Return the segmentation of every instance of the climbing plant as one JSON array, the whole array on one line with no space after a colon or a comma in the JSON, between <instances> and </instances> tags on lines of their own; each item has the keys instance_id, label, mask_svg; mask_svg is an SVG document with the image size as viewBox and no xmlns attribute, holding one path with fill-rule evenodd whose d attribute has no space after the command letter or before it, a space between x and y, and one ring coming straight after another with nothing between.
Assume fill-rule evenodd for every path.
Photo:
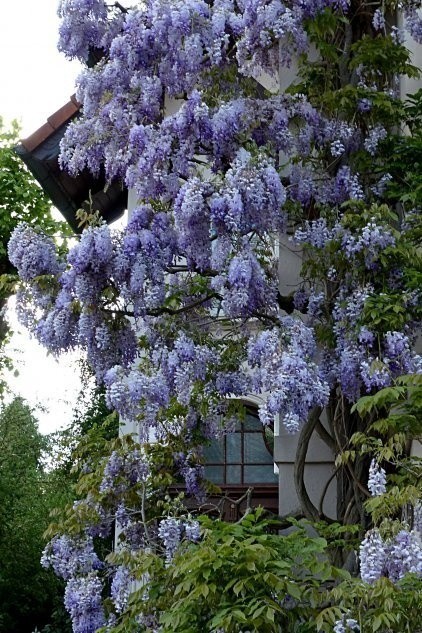
<instances>
[{"instance_id":1,"label":"climbing plant","mask_svg":"<svg viewBox=\"0 0 422 633\"><path fill-rule=\"evenodd\" d=\"M66 257L58 255L52 240L36 227L20 224L9 242L9 256L22 278L19 301L21 319L53 354L78 346L83 347L99 382L105 387L108 406L136 429L135 437L124 436L100 447L91 433L79 452L80 496L48 546L43 560L67 581L66 600L75 631L116 630L169 630L198 631L284 630L387 631L414 626L413 591L400 593L402 576L421 573L421 549L410 519L395 529L380 532L371 495L384 497L388 453L375 449L378 441L402 445L401 461L418 430L412 423L396 441L378 429L373 408L356 402L383 389L401 390L400 376L419 375L422 363L414 347L420 313L420 234L418 170L407 163L421 131L417 97L410 108L399 99L400 76L420 76L393 20L394 4L339 1L219 0L151 0L129 9L99 0L61 0L60 48L71 58L96 60L78 78L77 97L82 104L81 116L68 126L61 148L61 164L72 176L87 168L132 190L138 202L124 231L115 232L94 216ZM272 557L286 546L252 531L223 532L229 544L241 535L245 552L261 548L265 559L256 581L269 589L248 617L235 601L249 595L247 585L225 586L226 612L196 611L188 625L189 600L178 614L156 594L164 577L166 595L185 596L189 585L181 554L203 557L219 543L220 526L189 515L184 504L167 495L169 486L183 478L187 494L200 504L210 489L204 478L203 446L228 432L242 413L241 399L252 393L260 395L259 418L264 426L278 418L288 432L299 434L294 481L303 519L331 526L322 499L319 507L312 501L304 480L307 446L316 433L337 456L337 528L326 526L337 566L349 563L356 524L362 540L360 590L331 589L339 572L315 567L294 555L276 583ZM401 7L411 36L421 41L421 25L414 2ZM102 560L97 543L115 528L121 552ZM293 280L286 255L293 248L302 253L302 273ZM400 620L385 615L397 591L404 602ZM413 517L417 512L419 491L406 496ZM399 542L406 541L407 563L398 564ZM230 573L221 558L209 572ZM306 572L322 577L319 592ZM204 579L204 600L215 591ZM356 608L359 592L370 604ZM395 567L384 566L387 548ZM318 536L310 547L318 560ZM372 600L379 601L381 612L372 613ZM102 601L109 581L111 597ZM289 67L298 65L294 80Z\"/></svg>"}]
</instances>

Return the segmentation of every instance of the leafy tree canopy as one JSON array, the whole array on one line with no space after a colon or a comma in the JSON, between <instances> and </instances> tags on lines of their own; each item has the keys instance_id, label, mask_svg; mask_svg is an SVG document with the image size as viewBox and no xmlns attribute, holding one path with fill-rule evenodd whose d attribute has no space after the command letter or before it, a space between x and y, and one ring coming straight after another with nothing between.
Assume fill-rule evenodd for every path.
<instances>
[{"instance_id":1,"label":"leafy tree canopy","mask_svg":"<svg viewBox=\"0 0 422 633\"><path fill-rule=\"evenodd\" d=\"M37 422L31 409L18 397L0 411L0 585L0 629L6 633L18 631L31 633L37 625L39 629L50 620L52 611L60 609L61 585L53 575L42 569L39 562L44 543L43 534L49 523L49 514L52 509L61 505L66 497L66 487L54 486L52 476L43 468L49 441L39 433ZM65 633L67 627L56 630Z\"/></svg>"}]
</instances>

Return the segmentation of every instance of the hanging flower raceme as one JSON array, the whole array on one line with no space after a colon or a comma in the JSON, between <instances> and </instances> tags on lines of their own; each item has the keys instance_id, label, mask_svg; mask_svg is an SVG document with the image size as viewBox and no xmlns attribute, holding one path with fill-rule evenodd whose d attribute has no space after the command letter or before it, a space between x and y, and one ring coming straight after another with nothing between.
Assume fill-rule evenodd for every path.
<instances>
[{"instance_id":1,"label":"hanging flower raceme","mask_svg":"<svg viewBox=\"0 0 422 633\"><path fill-rule=\"evenodd\" d=\"M129 596L135 584L134 579L132 575L127 568L123 566L119 566L114 573L110 591L111 597L114 603L117 613L122 613L126 607Z\"/></svg>"},{"instance_id":2,"label":"hanging flower raceme","mask_svg":"<svg viewBox=\"0 0 422 633\"><path fill-rule=\"evenodd\" d=\"M117 495L124 493L129 488L146 481L149 473L149 468L144 455L137 449L130 451L126 451L123 455L114 450L108 459L104 469L104 476L98 490L102 493L110 493Z\"/></svg>"},{"instance_id":3,"label":"hanging flower raceme","mask_svg":"<svg viewBox=\"0 0 422 633\"><path fill-rule=\"evenodd\" d=\"M42 566L46 568L52 567L56 574L66 580L78 575L88 573L94 570L101 569L102 564L94 550L93 541L91 537L72 538L66 535L62 535L53 538L44 549L41 561Z\"/></svg>"},{"instance_id":4,"label":"hanging flower raceme","mask_svg":"<svg viewBox=\"0 0 422 633\"><path fill-rule=\"evenodd\" d=\"M386 492L386 474L384 470L373 458L370 465L368 483L368 488L372 496L380 496Z\"/></svg>"},{"instance_id":5,"label":"hanging flower raceme","mask_svg":"<svg viewBox=\"0 0 422 633\"><path fill-rule=\"evenodd\" d=\"M66 585L64 600L65 606L71 617L73 633L94 633L106 623L102 600L102 592L103 588L100 580L96 574L91 574L87 576L72 577Z\"/></svg>"},{"instance_id":6,"label":"hanging flower raceme","mask_svg":"<svg viewBox=\"0 0 422 633\"><path fill-rule=\"evenodd\" d=\"M105 624L105 618L102 601L102 584L97 571L102 569L103 565L94 550L92 537L77 537L73 538L66 535L53 537L51 542L46 546L41 559L41 563L45 568L52 567L56 574L67 581L64 600L65 606L71 616L73 633L94 633L97 629Z\"/></svg>"},{"instance_id":7,"label":"hanging flower raceme","mask_svg":"<svg viewBox=\"0 0 422 633\"><path fill-rule=\"evenodd\" d=\"M158 536L163 542L165 549L165 555L167 564L171 563L178 548L183 538L192 542L198 542L200 539L200 526L198 521L190 519L186 520L182 519L177 519L173 517L168 517L160 521L158 532Z\"/></svg>"},{"instance_id":8,"label":"hanging flower raceme","mask_svg":"<svg viewBox=\"0 0 422 633\"><path fill-rule=\"evenodd\" d=\"M60 0L58 8L58 14L62 21L59 32L60 38L58 48L71 58L75 57L85 62L87 59L91 48L104 48L107 43L106 35L108 28L108 14L107 5L104 0Z\"/></svg>"},{"instance_id":9,"label":"hanging flower raceme","mask_svg":"<svg viewBox=\"0 0 422 633\"><path fill-rule=\"evenodd\" d=\"M358 622L352 618L344 617L336 622L333 629L333 633L360 633L360 628Z\"/></svg>"},{"instance_id":10,"label":"hanging flower raceme","mask_svg":"<svg viewBox=\"0 0 422 633\"><path fill-rule=\"evenodd\" d=\"M386 554L383 541L377 529L374 529L369 532L366 535L360 546L360 571L362 580L370 584L374 582L383 575L385 564Z\"/></svg>"},{"instance_id":11,"label":"hanging flower raceme","mask_svg":"<svg viewBox=\"0 0 422 633\"><path fill-rule=\"evenodd\" d=\"M393 538L385 541L382 538L378 529L374 529L368 532L360 547L360 569L362 580L368 583L372 584L382 576L388 577L394 582L398 581L407 573L413 573L422 578L422 548L418 536L413 532L403 529Z\"/></svg>"},{"instance_id":12,"label":"hanging flower raceme","mask_svg":"<svg viewBox=\"0 0 422 633\"><path fill-rule=\"evenodd\" d=\"M320 377L318 367L314 360L316 348L312 330L298 320L287 317L281 320L283 331L282 339L276 329L264 331L249 343L248 360L253 370L253 389L259 393L268 392L265 403L259 408L259 416L264 425L271 423L276 415L280 414L288 431L296 432L307 418L312 408L325 405L328 401L329 391L328 384Z\"/></svg>"},{"instance_id":13,"label":"hanging flower raceme","mask_svg":"<svg viewBox=\"0 0 422 633\"><path fill-rule=\"evenodd\" d=\"M13 232L8 244L8 253L11 263L17 268L20 278L24 281L33 281L36 277L44 275L51 275L55 276L59 274L64 267L58 259L55 244L51 237L42 234L25 223L20 223Z\"/></svg>"}]
</instances>

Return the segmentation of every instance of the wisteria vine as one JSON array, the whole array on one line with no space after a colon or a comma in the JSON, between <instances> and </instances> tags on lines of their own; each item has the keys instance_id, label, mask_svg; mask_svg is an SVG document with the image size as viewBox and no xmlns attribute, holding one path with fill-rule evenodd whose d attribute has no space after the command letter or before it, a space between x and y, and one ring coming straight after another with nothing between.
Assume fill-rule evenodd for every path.
<instances>
[{"instance_id":1,"label":"wisteria vine","mask_svg":"<svg viewBox=\"0 0 422 633\"><path fill-rule=\"evenodd\" d=\"M125 228L118 233L94 217L65 256L59 255L53 241L31 226L19 225L9 244L9 256L22 281L17 300L19 317L37 339L54 354L82 347L98 381L105 387L108 406L136 428L139 447L121 452L115 448L101 465L98 493L82 502L96 520L83 526L77 537L56 536L42 559L67 581L65 601L76 632L90 633L125 616L130 593L140 580L123 562L106 571L94 552L92 537L109 535L116 526L122 547L137 552L161 541L163 558L170 567L180 541L199 542L199 524L191 518L155 515L149 524L144 515L151 495L151 462L141 446L153 438L169 451L174 475L184 479L187 493L203 501L207 489L203 477L202 445L230 431L234 404L254 393L261 395L260 420L267 426L279 418L289 433L299 433L302 448L316 430L336 455L348 448L351 435L366 428L352 408L358 397L392 385L399 375L421 373L422 363L414 347L420 315L420 292L411 279L415 209L391 203L389 188L394 178L387 170L390 149L403 115L398 82L400 75L416 76L400 35L379 2L367 7L344 0L149 0L129 9L100 0L60 0L60 49L68 56L88 63L76 82L82 112L67 128L61 147L60 166L74 176L85 169L134 191L138 201ZM404 528L386 541L374 527L361 545L361 577L369 584L386 575L395 583L407 572L421 574L421 556L416 534ZM365 455L335 472L345 492L338 509L340 522L361 522L365 497L385 493L385 471ZM297 490L305 517L327 519L308 497L302 467L297 463ZM303 263L300 279L291 282L285 256L289 248L301 250ZM408 31L420 42L422 26L414 2L404 8ZM104 612L101 582L108 574L113 610ZM356 620L346 615L334 627L335 632L360 630ZM297 79L286 85L289 67L300 58ZM328 428L319 420L325 408ZM284 279L292 290L283 294Z\"/></svg>"}]
</instances>

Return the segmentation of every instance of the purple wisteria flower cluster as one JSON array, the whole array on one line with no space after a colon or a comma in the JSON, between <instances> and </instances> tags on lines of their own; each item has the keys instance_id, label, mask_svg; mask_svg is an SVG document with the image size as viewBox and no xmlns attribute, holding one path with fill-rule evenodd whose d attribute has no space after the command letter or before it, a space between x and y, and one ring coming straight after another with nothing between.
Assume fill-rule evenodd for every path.
<instances>
[{"instance_id":1,"label":"purple wisteria flower cluster","mask_svg":"<svg viewBox=\"0 0 422 633\"><path fill-rule=\"evenodd\" d=\"M158 531L158 535L165 547L165 555L167 564L171 563L178 548L183 538L184 539L195 543L200 540L200 526L198 521L191 519L186 520L182 519L177 519L173 517L168 517L160 521Z\"/></svg>"},{"instance_id":2,"label":"purple wisteria flower cluster","mask_svg":"<svg viewBox=\"0 0 422 633\"><path fill-rule=\"evenodd\" d=\"M248 1L220 0L211 4L198 0L166 2L152 0L139 9L109 16L107 36L91 33L84 47L104 49L104 59L94 68L86 70L80 75L77 96L84 106L84 117L69 125L62 145L61 164L74 174L87 167L97 175L103 166L108 179L121 178L145 200L155 195L173 200L185 179L195 178L197 155L209 155L210 164L220 168L224 159L232 161L244 144L245 134L258 146L274 145L274 149L308 158L315 150L324 151L329 146L335 158L358 149L360 129L341 120L327 120L301 96L275 96L265 100L243 96L238 87L233 99L215 106L206 103L206 95L210 88L208 74L210 67L224 69L231 64L242 74L254 76L260 69L277 75L280 59L275 41L282 45L281 61L288 66L292 52L306 50L308 45L303 22L328 7L346 11L349 3L329 0L303 3L295 0L287 6L278 0L252 0ZM332 177L298 162L292 172L291 198L302 201L311 193L321 202L339 204L351 197L359 199L364 196L358 175L352 173L349 167L340 165L337 176ZM80 22L86 21L88 31L92 31L90 20L95 12L104 11L104 2L81 2L84 10L64 7L66 29L75 20L75 33L81 33ZM164 118L165 94L178 98L182 93L188 96L175 112ZM296 139L288 122L302 120ZM230 56L229 43L234 37L237 43L235 56ZM268 170L267 177L280 186L275 174ZM368 142L375 151L376 141L373 133ZM78 55L73 45L68 46L68 55ZM260 180L254 177L255 187Z\"/></svg>"},{"instance_id":3,"label":"purple wisteria flower cluster","mask_svg":"<svg viewBox=\"0 0 422 633\"><path fill-rule=\"evenodd\" d=\"M371 264L377 259L378 255L390 246L395 245L395 239L392 233L388 228L377 223L373 217L368 224L363 227L360 231L353 234L349 231L345 230L342 239L342 246L348 259L353 259L357 253L363 252L365 257L365 266L370 269Z\"/></svg>"},{"instance_id":4,"label":"purple wisteria flower cluster","mask_svg":"<svg viewBox=\"0 0 422 633\"><path fill-rule=\"evenodd\" d=\"M110 44L112 36L121 25L121 19L115 14L115 22L111 30L109 21L107 3L103 0L60 0L58 7L58 15L62 20L59 31L60 37L58 47L70 58L76 57L85 62L87 58L91 48L106 49Z\"/></svg>"},{"instance_id":5,"label":"purple wisteria flower cluster","mask_svg":"<svg viewBox=\"0 0 422 633\"><path fill-rule=\"evenodd\" d=\"M291 433L296 432L307 418L311 409L318 406L322 407L328 403L329 387L325 380L320 376L318 366L315 362L316 347L313 331L300 322L287 317L281 321L282 334L276 329L264 331L256 339L251 339L248 350L248 360L252 368L252 385L255 392L268 392L268 396L259 409L259 416L264 425L270 424L279 413L286 428Z\"/></svg>"},{"instance_id":6,"label":"purple wisteria flower cluster","mask_svg":"<svg viewBox=\"0 0 422 633\"><path fill-rule=\"evenodd\" d=\"M364 147L368 153L372 156L376 155L378 145L381 141L385 139L387 135L387 130L382 126L378 125L370 130L368 135L364 143Z\"/></svg>"},{"instance_id":7,"label":"purple wisteria flower cluster","mask_svg":"<svg viewBox=\"0 0 422 633\"><path fill-rule=\"evenodd\" d=\"M405 7L404 11L406 22L406 28L416 42L421 43L422 41L422 20L416 6L413 2L409 2L409 4Z\"/></svg>"},{"instance_id":8,"label":"purple wisteria flower cluster","mask_svg":"<svg viewBox=\"0 0 422 633\"><path fill-rule=\"evenodd\" d=\"M375 10L373 17L372 24L375 29L379 31L385 29L385 18L383 10L379 8Z\"/></svg>"},{"instance_id":9,"label":"purple wisteria flower cluster","mask_svg":"<svg viewBox=\"0 0 422 633\"><path fill-rule=\"evenodd\" d=\"M96 574L90 574L90 575L78 577L72 577L66 585L64 600L65 606L71 617L73 633L93 633L106 624L106 621L102 601L102 583Z\"/></svg>"},{"instance_id":10,"label":"purple wisteria flower cluster","mask_svg":"<svg viewBox=\"0 0 422 633\"><path fill-rule=\"evenodd\" d=\"M171 398L175 397L180 404L188 406L196 380L204 380L211 365L218 363L218 354L209 347L195 344L193 340L182 333L174 342L172 348L163 345L152 350L149 356L149 375L141 371L137 367L133 367L126 371L120 366L112 367L105 376L106 394L109 405L116 410L126 419L135 421L142 416L146 433L149 427L157 427L157 416L161 408L169 407Z\"/></svg>"},{"instance_id":11,"label":"purple wisteria flower cluster","mask_svg":"<svg viewBox=\"0 0 422 633\"><path fill-rule=\"evenodd\" d=\"M351 401L356 400L362 393L391 385L395 377L406 373L419 373L421 369L421 358L413 351L411 326L406 326L403 331L388 331L383 334L370 329L364 322L364 309L367 300L376 293L375 285L361 286L358 275L349 273L337 290L332 309L333 329L336 339L336 349L325 356L322 363L327 378L331 376L330 385L335 378L339 381L345 396ZM346 270L352 262L356 272L362 266L366 277L375 272L375 284L379 258L387 253L396 243L396 232L374 217L360 227L352 229L338 221L329 223L325 217L306 223L294 233L293 242L317 253L324 268L322 273L335 285L339 270ZM307 289L301 287L295 294L295 308L308 314L312 321L319 318L321 303L328 300L327 293L323 295L317 285Z\"/></svg>"},{"instance_id":12,"label":"purple wisteria flower cluster","mask_svg":"<svg viewBox=\"0 0 422 633\"><path fill-rule=\"evenodd\" d=\"M25 223L20 223L14 231L9 241L8 248L9 258L11 262L17 269L22 280L29 282L42 275L58 275L62 267L58 259L54 242L52 238L44 235Z\"/></svg>"},{"instance_id":13,"label":"purple wisteria flower cluster","mask_svg":"<svg viewBox=\"0 0 422 633\"><path fill-rule=\"evenodd\" d=\"M384 224L379 222L374 216L363 228L351 230L336 221L331 228L324 217L311 222L307 221L302 228L297 229L294 236L294 241L298 244L308 244L316 248L323 249L332 242L339 244L343 250L344 257L350 261L357 260L358 254L363 253L365 266L369 270L379 255L389 247L395 245L395 238L392 229Z\"/></svg>"},{"instance_id":14,"label":"purple wisteria flower cluster","mask_svg":"<svg viewBox=\"0 0 422 633\"><path fill-rule=\"evenodd\" d=\"M362 581L372 584L382 576L390 578L393 582L397 582L407 573L413 573L422 578L422 549L419 537L415 532L402 529L394 538L384 541L378 529L375 528L368 532L360 547L360 569Z\"/></svg>"},{"instance_id":15,"label":"purple wisteria flower cluster","mask_svg":"<svg viewBox=\"0 0 422 633\"><path fill-rule=\"evenodd\" d=\"M98 573L102 569L103 565L94 550L92 538L88 536L84 537L72 538L66 535L54 537L46 547L42 556L41 563L45 568L52 567L56 574L66 581L64 604L71 617L74 633L80 633L93 632L105 624L105 616L102 601L103 585Z\"/></svg>"},{"instance_id":16,"label":"purple wisteria flower cluster","mask_svg":"<svg viewBox=\"0 0 422 633\"><path fill-rule=\"evenodd\" d=\"M101 569L102 564L94 550L93 541L91 537L77 538L75 539L65 535L53 538L49 543L44 550L41 561L44 568L52 567L56 574L65 580L69 580L72 577L80 574L84 574L91 571Z\"/></svg>"},{"instance_id":17,"label":"purple wisteria flower cluster","mask_svg":"<svg viewBox=\"0 0 422 633\"><path fill-rule=\"evenodd\" d=\"M422 502L419 500L415 505L413 509L413 528L418 535L419 533L419 537L422 541Z\"/></svg>"},{"instance_id":18,"label":"purple wisteria flower cluster","mask_svg":"<svg viewBox=\"0 0 422 633\"><path fill-rule=\"evenodd\" d=\"M365 288L357 288L352 292L341 291L335 305L333 313L335 321L334 329L337 339L336 351L338 360L338 372L343 392L350 401L356 400L362 393L390 386L395 378L406 373L421 373L421 358L413 351L411 343L411 335L403 332L387 332L383 335L377 335L363 324L359 327L356 326L362 318L365 301L375 290L371 287Z\"/></svg>"},{"instance_id":19,"label":"purple wisteria flower cluster","mask_svg":"<svg viewBox=\"0 0 422 633\"><path fill-rule=\"evenodd\" d=\"M372 459L369 470L368 488L372 496L380 496L386 492L386 474L384 469L373 459Z\"/></svg>"},{"instance_id":20,"label":"purple wisteria flower cluster","mask_svg":"<svg viewBox=\"0 0 422 633\"><path fill-rule=\"evenodd\" d=\"M133 486L141 482L145 482L149 473L149 467L145 460L145 456L137 449L120 453L114 450L107 461L104 471L104 476L99 487L99 492L104 493L111 492L115 495L125 491L128 487Z\"/></svg>"},{"instance_id":21,"label":"purple wisteria flower cluster","mask_svg":"<svg viewBox=\"0 0 422 633\"><path fill-rule=\"evenodd\" d=\"M121 565L116 570L113 576L110 593L112 599L117 613L122 613L126 607L131 591L135 585L134 578L130 572L125 566Z\"/></svg>"},{"instance_id":22,"label":"purple wisteria flower cluster","mask_svg":"<svg viewBox=\"0 0 422 633\"><path fill-rule=\"evenodd\" d=\"M343 617L342 619L337 621L334 626L333 633L360 633L360 627L357 621L353 618Z\"/></svg>"}]
</instances>

